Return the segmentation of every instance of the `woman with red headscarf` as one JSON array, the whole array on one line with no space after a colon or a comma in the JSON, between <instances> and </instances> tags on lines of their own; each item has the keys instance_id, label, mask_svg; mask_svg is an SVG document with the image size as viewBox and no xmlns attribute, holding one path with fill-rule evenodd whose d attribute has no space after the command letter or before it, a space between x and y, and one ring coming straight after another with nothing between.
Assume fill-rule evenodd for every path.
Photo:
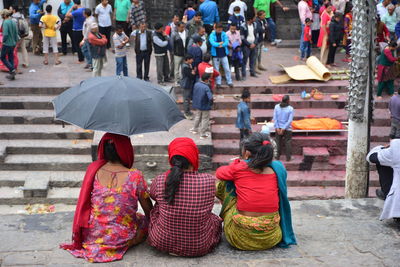
<instances>
[{"instance_id":1,"label":"woman with red headscarf","mask_svg":"<svg viewBox=\"0 0 400 267\"><path fill-rule=\"evenodd\" d=\"M84 258L90 262L109 262L121 259L129 247L143 242L147 238L149 216L152 205L149 196L146 183L141 172L135 169L131 169L134 161L133 149L129 137L107 133L101 139L98 149L98 159L89 165L83 181L74 217L73 228L72 244L62 244L61 248L68 250L76 257ZM138 200L145 212L145 216L137 212L138 206Z\"/></svg>"},{"instance_id":2,"label":"woman with red headscarf","mask_svg":"<svg viewBox=\"0 0 400 267\"><path fill-rule=\"evenodd\" d=\"M201 173L197 172L199 165L199 152L197 147L193 140L189 138L177 138L171 142L168 148L171 169L165 173L160 175L153 180L150 190L151 198L156 201L154 208L151 212L151 219L149 227L149 236L148 241L151 246L174 255L185 256L202 256L212 251L220 241L222 227L220 218L212 212L215 196L215 177L209 174Z\"/></svg>"}]
</instances>

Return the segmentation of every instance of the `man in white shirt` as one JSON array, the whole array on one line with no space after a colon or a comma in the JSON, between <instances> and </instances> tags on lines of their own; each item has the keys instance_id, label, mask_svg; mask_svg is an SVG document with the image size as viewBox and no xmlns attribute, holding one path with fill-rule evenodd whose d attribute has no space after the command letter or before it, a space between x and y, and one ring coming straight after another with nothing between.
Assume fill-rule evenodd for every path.
<instances>
[{"instance_id":1,"label":"man in white shirt","mask_svg":"<svg viewBox=\"0 0 400 267\"><path fill-rule=\"evenodd\" d=\"M387 6L392 2L389 0L383 0L381 3L377 4L377 12L381 18L388 13L387 8Z\"/></svg>"},{"instance_id":2,"label":"man in white shirt","mask_svg":"<svg viewBox=\"0 0 400 267\"><path fill-rule=\"evenodd\" d=\"M250 76L257 77L255 70L256 56L257 56L256 51L257 44L258 38L257 24L255 22L255 18L249 14L245 23L243 23L240 30L242 43L243 58L242 73L242 80L246 80L246 65L249 60Z\"/></svg>"},{"instance_id":3,"label":"man in white shirt","mask_svg":"<svg viewBox=\"0 0 400 267\"><path fill-rule=\"evenodd\" d=\"M98 20L99 30L100 33L106 36L107 40L108 40L107 44L107 48L111 48L111 41L110 41L112 26L112 19L111 21L112 15L112 7L108 2L108 0L102 0L100 4L96 6L95 10L95 14Z\"/></svg>"},{"instance_id":4,"label":"man in white shirt","mask_svg":"<svg viewBox=\"0 0 400 267\"><path fill-rule=\"evenodd\" d=\"M233 15L234 13L234 9L236 6L240 7L240 15L244 18L246 17L245 14L247 10L247 4L244 2L240 0L235 0L235 1L231 3L229 7L228 12L229 15Z\"/></svg>"}]
</instances>

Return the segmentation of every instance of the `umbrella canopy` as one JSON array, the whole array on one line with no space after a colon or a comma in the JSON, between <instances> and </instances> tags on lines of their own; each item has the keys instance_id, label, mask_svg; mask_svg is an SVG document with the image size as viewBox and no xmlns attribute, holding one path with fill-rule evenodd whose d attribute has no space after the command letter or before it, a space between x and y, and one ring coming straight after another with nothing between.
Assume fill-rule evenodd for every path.
<instances>
[{"instance_id":1,"label":"umbrella canopy","mask_svg":"<svg viewBox=\"0 0 400 267\"><path fill-rule=\"evenodd\" d=\"M112 77L98 77L89 79L82 82L78 85L67 90L53 100L56 119L79 126L84 129L103 131L129 136L135 134L162 131L167 131L175 124L185 118L178 108L175 102L164 89L151 83L134 78L114 76Z\"/></svg>"}]
</instances>

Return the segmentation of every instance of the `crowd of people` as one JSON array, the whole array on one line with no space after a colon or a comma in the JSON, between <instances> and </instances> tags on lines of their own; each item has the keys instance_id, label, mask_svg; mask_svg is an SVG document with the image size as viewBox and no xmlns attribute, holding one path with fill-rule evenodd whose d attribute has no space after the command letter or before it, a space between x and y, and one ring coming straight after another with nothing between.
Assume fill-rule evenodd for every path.
<instances>
[{"instance_id":1,"label":"crowd of people","mask_svg":"<svg viewBox=\"0 0 400 267\"><path fill-rule=\"evenodd\" d=\"M146 241L150 246L173 255L190 257L203 256L213 251L221 241L222 230L230 245L241 250L266 250L275 246L286 247L297 244L293 230L290 205L288 200L286 183L287 173L282 163L273 159L273 147L269 138L261 133L254 133L243 142L240 158L229 165L218 168L215 176L200 172L199 150L191 138L176 138L168 145L168 157L171 168L153 179L149 188L146 183L141 172L133 168L134 152L129 137L107 133L102 138L98 147L98 160L94 161L88 168L83 182L74 217L72 243L61 244L61 248L68 250L73 256L84 258L91 262L108 262L122 259L129 247ZM212 212L216 197L221 201L222 207L219 216ZM144 215L138 212L138 202L143 209Z\"/></svg>"}]
</instances>

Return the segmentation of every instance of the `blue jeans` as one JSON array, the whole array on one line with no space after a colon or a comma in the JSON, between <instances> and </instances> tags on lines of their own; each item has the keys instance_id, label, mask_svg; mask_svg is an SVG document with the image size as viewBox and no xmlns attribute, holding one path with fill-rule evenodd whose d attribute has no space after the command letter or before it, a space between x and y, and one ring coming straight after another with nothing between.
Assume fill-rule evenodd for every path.
<instances>
[{"instance_id":1,"label":"blue jeans","mask_svg":"<svg viewBox=\"0 0 400 267\"><path fill-rule=\"evenodd\" d=\"M1 60L3 63L8 69L10 73L14 71L15 71L14 64L14 52L15 46L9 46L3 45L1 51Z\"/></svg>"},{"instance_id":2,"label":"blue jeans","mask_svg":"<svg viewBox=\"0 0 400 267\"><path fill-rule=\"evenodd\" d=\"M86 59L86 63L89 65L92 65L92 57L90 51L90 45L88 41L85 41L82 47L81 46L81 50L83 54L85 59Z\"/></svg>"},{"instance_id":3,"label":"blue jeans","mask_svg":"<svg viewBox=\"0 0 400 267\"><path fill-rule=\"evenodd\" d=\"M304 41L303 42L304 28L305 26L302 22L301 27L301 32L300 41L300 45L299 49L302 50L303 43Z\"/></svg>"},{"instance_id":4,"label":"blue jeans","mask_svg":"<svg viewBox=\"0 0 400 267\"><path fill-rule=\"evenodd\" d=\"M303 41L301 49L301 59L310 57L311 51L311 45L310 41Z\"/></svg>"},{"instance_id":5,"label":"blue jeans","mask_svg":"<svg viewBox=\"0 0 400 267\"><path fill-rule=\"evenodd\" d=\"M228 84L232 84L232 82L231 73L227 56L221 58L215 57L213 59L213 63L214 67L218 72L219 70L220 64L222 64L225 74L226 80ZM221 81L222 79L221 75L220 75L216 77L216 83L217 85L221 85Z\"/></svg>"},{"instance_id":6,"label":"blue jeans","mask_svg":"<svg viewBox=\"0 0 400 267\"><path fill-rule=\"evenodd\" d=\"M115 57L116 61L116 74L117 76L121 75L121 72L123 72L123 76L128 76L128 73L127 60L126 56L122 57Z\"/></svg>"},{"instance_id":7,"label":"blue jeans","mask_svg":"<svg viewBox=\"0 0 400 267\"><path fill-rule=\"evenodd\" d=\"M271 42L274 42L276 38L276 25L272 18L271 17L266 19L268 24L270 35Z\"/></svg>"}]
</instances>

